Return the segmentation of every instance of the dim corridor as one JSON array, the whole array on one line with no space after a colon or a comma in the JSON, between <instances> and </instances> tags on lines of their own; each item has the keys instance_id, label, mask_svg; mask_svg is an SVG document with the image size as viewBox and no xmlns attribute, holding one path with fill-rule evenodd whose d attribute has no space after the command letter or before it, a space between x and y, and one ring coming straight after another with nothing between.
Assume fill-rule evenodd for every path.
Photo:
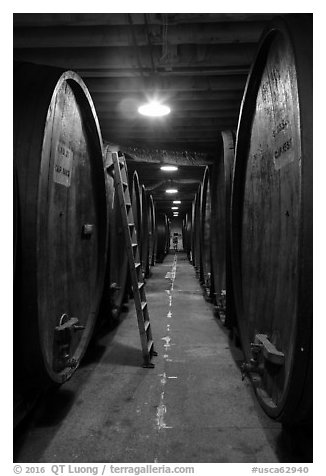
<instances>
[{"instance_id":1,"label":"dim corridor","mask_svg":"<svg viewBox=\"0 0 326 476\"><path fill-rule=\"evenodd\" d=\"M155 369L143 369L137 324L133 301L129 300L129 312L123 315L119 326L99 338L90 346L80 367L72 379L40 401L33 413L15 432L14 462L107 462L158 463L283 462L300 461L300 456L291 453L291 442L283 433L281 425L267 417L256 402L250 383L242 380L239 366L243 355L229 338L228 332L214 315L213 306L205 301L193 267L183 252L173 255L172 250L162 263L152 268L152 277L147 280L146 291L157 357L153 359Z\"/></svg>"}]
</instances>

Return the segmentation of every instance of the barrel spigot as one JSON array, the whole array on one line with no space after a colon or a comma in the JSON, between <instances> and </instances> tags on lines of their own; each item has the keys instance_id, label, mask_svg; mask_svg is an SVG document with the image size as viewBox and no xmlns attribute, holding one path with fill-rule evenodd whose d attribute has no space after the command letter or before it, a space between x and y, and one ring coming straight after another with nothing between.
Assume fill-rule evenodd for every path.
<instances>
[{"instance_id":1,"label":"barrel spigot","mask_svg":"<svg viewBox=\"0 0 326 476\"><path fill-rule=\"evenodd\" d=\"M270 340L266 334L256 334L254 341L250 345L251 355L252 357L249 362L245 362L241 365L242 381L249 373L254 373L262 375L264 373L266 361L269 365L273 365L275 369L277 368L279 369L284 366L285 356L283 352L278 350L274 344Z\"/></svg>"},{"instance_id":2,"label":"barrel spigot","mask_svg":"<svg viewBox=\"0 0 326 476\"><path fill-rule=\"evenodd\" d=\"M53 369L58 372L62 371L66 368L77 368L78 363L75 359L70 357L71 351L71 346L73 335L76 332L84 330L85 326L79 324L78 318L74 317L69 318L67 313L63 313L59 321L59 325L54 328L53 360Z\"/></svg>"},{"instance_id":3,"label":"barrel spigot","mask_svg":"<svg viewBox=\"0 0 326 476\"><path fill-rule=\"evenodd\" d=\"M263 370L260 366L258 360L257 360L253 358L248 362L243 362L240 367L241 371L242 382L250 373L262 374Z\"/></svg>"}]
</instances>

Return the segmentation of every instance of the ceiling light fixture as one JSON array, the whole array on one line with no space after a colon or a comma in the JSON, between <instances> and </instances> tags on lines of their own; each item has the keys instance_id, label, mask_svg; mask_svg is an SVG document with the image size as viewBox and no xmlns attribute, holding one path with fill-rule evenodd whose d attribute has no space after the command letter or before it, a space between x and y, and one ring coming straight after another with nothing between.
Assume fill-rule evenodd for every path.
<instances>
[{"instance_id":1,"label":"ceiling light fixture","mask_svg":"<svg viewBox=\"0 0 326 476\"><path fill-rule=\"evenodd\" d=\"M178 207L176 206L172 206L171 209L174 210L178 210Z\"/></svg>"},{"instance_id":2,"label":"ceiling light fixture","mask_svg":"<svg viewBox=\"0 0 326 476\"><path fill-rule=\"evenodd\" d=\"M163 171L174 171L178 170L178 167L176 166L168 165L164 165L166 166L162 166L159 168Z\"/></svg>"},{"instance_id":3,"label":"ceiling light fixture","mask_svg":"<svg viewBox=\"0 0 326 476\"><path fill-rule=\"evenodd\" d=\"M165 192L169 194L173 194L178 193L178 190L176 189L166 189L166 190Z\"/></svg>"},{"instance_id":4,"label":"ceiling light fixture","mask_svg":"<svg viewBox=\"0 0 326 476\"><path fill-rule=\"evenodd\" d=\"M181 201L179 200L175 200L174 199L173 204L181 204Z\"/></svg>"},{"instance_id":5,"label":"ceiling light fixture","mask_svg":"<svg viewBox=\"0 0 326 476\"><path fill-rule=\"evenodd\" d=\"M143 105L138 108L138 112L142 115L153 117L159 117L164 116L170 113L171 109L167 106L162 104L157 101L151 101Z\"/></svg>"}]
</instances>

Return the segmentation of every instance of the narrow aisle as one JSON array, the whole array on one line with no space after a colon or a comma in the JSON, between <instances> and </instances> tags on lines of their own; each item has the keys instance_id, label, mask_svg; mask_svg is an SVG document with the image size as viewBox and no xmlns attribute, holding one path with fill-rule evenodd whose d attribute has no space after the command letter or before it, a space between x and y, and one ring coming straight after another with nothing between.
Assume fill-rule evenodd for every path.
<instances>
[{"instance_id":1,"label":"narrow aisle","mask_svg":"<svg viewBox=\"0 0 326 476\"><path fill-rule=\"evenodd\" d=\"M272 421L265 416L254 400L250 384L241 380L241 374L234 359L241 359L242 355L239 350L233 349L234 358L230 350L227 334L219 325L213 314L212 306L204 300L199 282L195 277L195 272L184 253L177 253L176 258L169 254L164 263L171 266L171 272L167 274L167 309L159 327L157 322L153 323L154 328L160 328L164 350L158 348L160 357L165 362L161 378L161 391L159 431L157 462L275 462L279 461L275 451L275 440L281 431L281 425ZM150 290L153 282L147 292L150 300L152 296Z\"/></svg>"},{"instance_id":2,"label":"narrow aisle","mask_svg":"<svg viewBox=\"0 0 326 476\"><path fill-rule=\"evenodd\" d=\"M159 355L153 359L155 369L143 369L139 337L133 301L129 301L129 310L118 327L100 339L89 350L80 368L72 379L41 403L15 443L15 462L159 462L202 462L273 462L285 460L279 447L281 425L267 418L254 399L250 384L242 380L236 360L241 358L240 351L230 347L227 333L214 316L212 306L205 301L193 267L182 252L176 255L169 254L164 261L153 268L153 275L147 282L146 291L156 350Z\"/></svg>"}]
</instances>

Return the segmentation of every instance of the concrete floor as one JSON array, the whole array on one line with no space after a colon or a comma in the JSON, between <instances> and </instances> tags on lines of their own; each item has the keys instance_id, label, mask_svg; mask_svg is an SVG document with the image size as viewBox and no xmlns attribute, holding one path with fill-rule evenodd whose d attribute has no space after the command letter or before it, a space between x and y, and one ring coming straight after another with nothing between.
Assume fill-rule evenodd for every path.
<instances>
[{"instance_id":1,"label":"concrete floor","mask_svg":"<svg viewBox=\"0 0 326 476\"><path fill-rule=\"evenodd\" d=\"M129 309L116 329L103 335L89 349L79 369L71 380L39 402L37 408L15 433L14 462L86 463L91 462L177 463L264 462L310 462L311 456L303 453L278 423L268 418L257 403L249 382L241 380L239 365L242 359L241 351L230 341L227 331L214 316L212 305L205 301L193 267L183 253L171 254L161 263L152 268L152 277L147 281L146 290L155 345L159 355L153 359L155 369L143 369L139 337L133 301L129 302Z\"/></svg>"}]
</instances>

